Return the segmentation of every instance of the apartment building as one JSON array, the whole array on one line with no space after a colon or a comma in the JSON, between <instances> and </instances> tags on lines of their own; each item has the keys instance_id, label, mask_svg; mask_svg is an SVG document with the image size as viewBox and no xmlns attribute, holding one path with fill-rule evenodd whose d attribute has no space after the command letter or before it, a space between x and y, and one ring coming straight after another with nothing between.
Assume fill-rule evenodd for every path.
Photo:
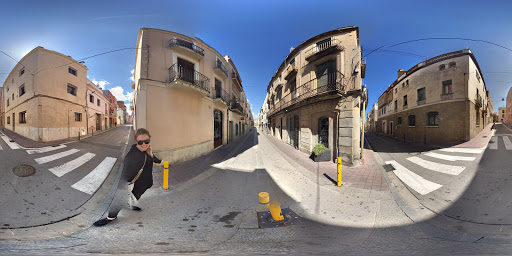
<instances>
[{"instance_id":1,"label":"apartment building","mask_svg":"<svg viewBox=\"0 0 512 256\"><path fill-rule=\"evenodd\" d=\"M266 103L268 107L267 117L270 123L270 134L309 155L316 144L324 144L330 151L331 159L341 156L344 163L351 164L360 157L360 146L362 95L362 78L364 78L366 65L359 42L359 29L353 26L336 29L316 36L307 40L292 50L282 63L270 81L267 88L267 99Z\"/></svg>"},{"instance_id":2,"label":"apartment building","mask_svg":"<svg viewBox=\"0 0 512 256\"><path fill-rule=\"evenodd\" d=\"M508 95L507 93L506 103L505 120L504 120L507 124L512 125L512 86L509 90Z\"/></svg>"},{"instance_id":3,"label":"apartment building","mask_svg":"<svg viewBox=\"0 0 512 256\"><path fill-rule=\"evenodd\" d=\"M406 71L399 69L398 77L379 98L378 105L378 114L377 131L404 140L436 145L456 144L470 140L478 134L488 123L492 122L492 104L479 66L474 55L469 49L439 55L420 63Z\"/></svg>"},{"instance_id":4,"label":"apartment building","mask_svg":"<svg viewBox=\"0 0 512 256\"><path fill-rule=\"evenodd\" d=\"M149 130L152 136L152 148L163 158L173 163L189 160L210 152L214 149L237 139L246 131L249 113L240 75L232 59L228 56L223 56L213 48L197 38L190 37L174 32L148 28L141 28L138 33L133 85L134 93L133 107L135 112L134 129L145 128Z\"/></svg>"},{"instance_id":5,"label":"apartment building","mask_svg":"<svg viewBox=\"0 0 512 256\"><path fill-rule=\"evenodd\" d=\"M378 105L379 104L375 103L374 104L371 111L368 114L367 118L366 131L371 132L375 132L376 130L376 124L378 120L377 111L378 113Z\"/></svg>"},{"instance_id":6,"label":"apartment building","mask_svg":"<svg viewBox=\"0 0 512 256\"><path fill-rule=\"evenodd\" d=\"M260 110L259 117L259 121L260 125L259 127L262 132L268 133L268 129L269 125L267 117L268 107L269 107L267 103L266 103L268 100L268 93L267 93L262 106Z\"/></svg>"},{"instance_id":7,"label":"apartment building","mask_svg":"<svg viewBox=\"0 0 512 256\"><path fill-rule=\"evenodd\" d=\"M3 87L0 87L0 127L4 127L5 126L4 109L4 100L3 91Z\"/></svg>"},{"instance_id":8,"label":"apartment building","mask_svg":"<svg viewBox=\"0 0 512 256\"><path fill-rule=\"evenodd\" d=\"M507 121L506 118L506 112L507 108L505 107L499 107L498 110L498 118L499 122L505 123Z\"/></svg>"},{"instance_id":9,"label":"apartment building","mask_svg":"<svg viewBox=\"0 0 512 256\"><path fill-rule=\"evenodd\" d=\"M5 120L5 128L36 141L49 141L75 137L79 134L85 134L87 130L86 125L86 82L88 69L83 62L79 62L66 55L40 47L36 47L22 58L9 74L3 85Z\"/></svg>"},{"instance_id":10,"label":"apartment building","mask_svg":"<svg viewBox=\"0 0 512 256\"><path fill-rule=\"evenodd\" d=\"M107 119L108 128L115 127L116 122L117 106L117 100L109 90L103 90L103 93L107 99L106 106L108 114Z\"/></svg>"},{"instance_id":11,"label":"apartment building","mask_svg":"<svg viewBox=\"0 0 512 256\"><path fill-rule=\"evenodd\" d=\"M87 132L92 134L96 131L105 130L109 128L108 121L108 100L103 91L103 90L93 83L87 78L87 90L86 94L87 102L87 114L86 125L88 128Z\"/></svg>"},{"instance_id":12,"label":"apartment building","mask_svg":"<svg viewBox=\"0 0 512 256\"><path fill-rule=\"evenodd\" d=\"M117 123L118 125L125 124L126 122L126 116L127 112L126 111L126 107L123 101L117 101L117 107L118 105L117 114Z\"/></svg>"}]
</instances>

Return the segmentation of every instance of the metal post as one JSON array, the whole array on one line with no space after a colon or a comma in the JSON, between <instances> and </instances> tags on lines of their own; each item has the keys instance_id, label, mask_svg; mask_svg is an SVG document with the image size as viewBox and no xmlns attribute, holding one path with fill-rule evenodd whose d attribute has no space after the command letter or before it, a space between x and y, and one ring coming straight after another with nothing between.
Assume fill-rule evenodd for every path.
<instances>
[{"instance_id":1,"label":"metal post","mask_svg":"<svg viewBox=\"0 0 512 256\"><path fill-rule=\"evenodd\" d=\"M342 184L342 161L341 157L338 157L337 166L337 185L339 188Z\"/></svg>"},{"instance_id":2,"label":"metal post","mask_svg":"<svg viewBox=\"0 0 512 256\"><path fill-rule=\"evenodd\" d=\"M168 167L169 169L169 163L168 161L164 161L164 166L163 183L163 189L167 190L169 186L168 187L169 177L169 172Z\"/></svg>"},{"instance_id":3,"label":"metal post","mask_svg":"<svg viewBox=\"0 0 512 256\"><path fill-rule=\"evenodd\" d=\"M363 117L362 128L361 145L361 153L360 158L363 159L363 155L364 139L364 132L365 116L365 103L363 99L362 103L363 107ZM363 90L363 94L364 96L364 92L366 89Z\"/></svg>"}]
</instances>

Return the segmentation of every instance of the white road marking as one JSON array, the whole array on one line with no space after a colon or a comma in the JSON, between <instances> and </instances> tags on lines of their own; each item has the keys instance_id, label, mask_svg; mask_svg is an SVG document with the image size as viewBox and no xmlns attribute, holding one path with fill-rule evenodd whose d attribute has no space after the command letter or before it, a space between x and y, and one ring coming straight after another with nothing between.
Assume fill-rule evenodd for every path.
<instances>
[{"instance_id":1,"label":"white road marking","mask_svg":"<svg viewBox=\"0 0 512 256\"><path fill-rule=\"evenodd\" d=\"M81 151L77 149L72 149L70 150L52 155L35 159L35 160L38 164L42 164L59 159L75 153Z\"/></svg>"},{"instance_id":2,"label":"white road marking","mask_svg":"<svg viewBox=\"0 0 512 256\"><path fill-rule=\"evenodd\" d=\"M30 154L43 153L50 152L56 150L61 149L66 147L66 145L61 145L57 146L51 146L34 149L31 149L27 150L27 153Z\"/></svg>"},{"instance_id":3,"label":"white road marking","mask_svg":"<svg viewBox=\"0 0 512 256\"><path fill-rule=\"evenodd\" d=\"M0 150L3 150L2 146L0 144Z\"/></svg>"},{"instance_id":4,"label":"white road marking","mask_svg":"<svg viewBox=\"0 0 512 256\"><path fill-rule=\"evenodd\" d=\"M97 167L86 176L71 186L73 188L88 194L92 194L99 188L106 178L114 165L117 159L110 157L106 157Z\"/></svg>"},{"instance_id":5,"label":"white road marking","mask_svg":"<svg viewBox=\"0 0 512 256\"><path fill-rule=\"evenodd\" d=\"M69 172L70 172L84 164L90 160L96 155L92 153L87 153L71 161L59 166L49 169L49 170L57 176L60 177L64 175Z\"/></svg>"},{"instance_id":6,"label":"white road marking","mask_svg":"<svg viewBox=\"0 0 512 256\"><path fill-rule=\"evenodd\" d=\"M466 167L460 166L456 166L443 164L430 161L417 157L410 157L406 159L424 168L434 171L447 174L454 175L459 175L465 168Z\"/></svg>"},{"instance_id":7,"label":"white road marking","mask_svg":"<svg viewBox=\"0 0 512 256\"><path fill-rule=\"evenodd\" d=\"M450 152L459 153L471 153L478 154L483 152L483 149L477 148L442 148L444 149L440 149L440 151Z\"/></svg>"},{"instance_id":8,"label":"white road marking","mask_svg":"<svg viewBox=\"0 0 512 256\"><path fill-rule=\"evenodd\" d=\"M440 154L432 152L428 152L428 153L423 154L430 157L432 157L449 161L473 161L477 158L476 157L472 157L456 156Z\"/></svg>"},{"instance_id":9,"label":"white road marking","mask_svg":"<svg viewBox=\"0 0 512 256\"><path fill-rule=\"evenodd\" d=\"M3 135L0 135L2 138L11 149L20 149L20 147L17 143L13 142L10 142L10 140L7 136Z\"/></svg>"},{"instance_id":10,"label":"white road marking","mask_svg":"<svg viewBox=\"0 0 512 256\"><path fill-rule=\"evenodd\" d=\"M394 172L397 177L404 183L411 188L420 194L425 195L442 187L442 185L429 181L418 175L412 172L406 168L395 161L386 161L386 164L391 164L395 168Z\"/></svg>"},{"instance_id":11,"label":"white road marking","mask_svg":"<svg viewBox=\"0 0 512 256\"><path fill-rule=\"evenodd\" d=\"M512 143L509 138L508 136L503 136L503 140L505 145L506 150L512 150Z\"/></svg>"},{"instance_id":12,"label":"white road marking","mask_svg":"<svg viewBox=\"0 0 512 256\"><path fill-rule=\"evenodd\" d=\"M498 149L498 143L497 138L498 137L494 136L491 138L491 142L489 142L489 149Z\"/></svg>"}]
</instances>

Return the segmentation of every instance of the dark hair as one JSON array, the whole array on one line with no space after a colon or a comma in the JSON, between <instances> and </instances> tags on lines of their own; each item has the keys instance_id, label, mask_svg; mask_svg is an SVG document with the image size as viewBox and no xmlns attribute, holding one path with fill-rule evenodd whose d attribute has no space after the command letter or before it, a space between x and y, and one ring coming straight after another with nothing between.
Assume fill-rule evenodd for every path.
<instances>
[{"instance_id":1,"label":"dark hair","mask_svg":"<svg viewBox=\"0 0 512 256\"><path fill-rule=\"evenodd\" d=\"M141 128L137 129L137 130L134 137L136 141L136 138L140 135L148 135L151 139L151 136L149 132L148 130L147 132L147 130L143 128Z\"/></svg>"}]
</instances>

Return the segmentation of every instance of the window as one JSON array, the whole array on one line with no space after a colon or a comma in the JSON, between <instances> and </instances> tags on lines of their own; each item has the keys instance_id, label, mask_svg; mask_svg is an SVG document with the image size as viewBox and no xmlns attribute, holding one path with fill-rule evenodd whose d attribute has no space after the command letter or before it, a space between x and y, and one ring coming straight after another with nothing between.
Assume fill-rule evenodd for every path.
<instances>
[{"instance_id":1,"label":"window","mask_svg":"<svg viewBox=\"0 0 512 256\"><path fill-rule=\"evenodd\" d=\"M397 88L395 88L395 95L397 92Z\"/></svg>"},{"instance_id":2,"label":"window","mask_svg":"<svg viewBox=\"0 0 512 256\"><path fill-rule=\"evenodd\" d=\"M8 98L6 103L8 107L10 104L9 105L9 100Z\"/></svg>"},{"instance_id":3,"label":"window","mask_svg":"<svg viewBox=\"0 0 512 256\"><path fill-rule=\"evenodd\" d=\"M409 80L406 80L406 86L409 86Z\"/></svg>"},{"instance_id":4,"label":"window","mask_svg":"<svg viewBox=\"0 0 512 256\"><path fill-rule=\"evenodd\" d=\"M75 121L80 122L82 121L82 114L80 113L75 112Z\"/></svg>"},{"instance_id":5,"label":"window","mask_svg":"<svg viewBox=\"0 0 512 256\"><path fill-rule=\"evenodd\" d=\"M93 103L94 103L94 99L93 95L89 95L90 97L90 102Z\"/></svg>"},{"instance_id":6,"label":"window","mask_svg":"<svg viewBox=\"0 0 512 256\"><path fill-rule=\"evenodd\" d=\"M20 77L24 74L25 70L24 67L21 71L20 69L19 75Z\"/></svg>"},{"instance_id":7,"label":"window","mask_svg":"<svg viewBox=\"0 0 512 256\"><path fill-rule=\"evenodd\" d=\"M12 93L12 100L14 100L14 93Z\"/></svg>"},{"instance_id":8,"label":"window","mask_svg":"<svg viewBox=\"0 0 512 256\"><path fill-rule=\"evenodd\" d=\"M410 115L408 118L408 126L415 126L415 115Z\"/></svg>"},{"instance_id":9,"label":"window","mask_svg":"<svg viewBox=\"0 0 512 256\"><path fill-rule=\"evenodd\" d=\"M405 88L405 82L402 83L402 88Z\"/></svg>"},{"instance_id":10,"label":"window","mask_svg":"<svg viewBox=\"0 0 512 256\"><path fill-rule=\"evenodd\" d=\"M456 66L456 62L450 62L449 64L449 68L452 68Z\"/></svg>"},{"instance_id":11,"label":"window","mask_svg":"<svg viewBox=\"0 0 512 256\"><path fill-rule=\"evenodd\" d=\"M397 104L398 106L397 101L396 99L395 101L395 107L394 105L395 109L396 112L397 109Z\"/></svg>"},{"instance_id":12,"label":"window","mask_svg":"<svg viewBox=\"0 0 512 256\"><path fill-rule=\"evenodd\" d=\"M6 87L6 92L10 91L9 90L9 86Z\"/></svg>"},{"instance_id":13,"label":"window","mask_svg":"<svg viewBox=\"0 0 512 256\"><path fill-rule=\"evenodd\" d=\"M424 101L426 99L425 92L425 88L421 88L417 90L417 95L418 97L417 101Z\"/></svg>"},{"instance_id":14,"label":"window","mask_svg":"<svg viewBox=\"0 0 512 256\"><path fill-rule=\"evenodd\" d=\"M402 117L398 117L398 124L401 125L402 123Z\"/></svg>"},{"instance_id":15,"label":"window","mask_svg":"<svg viewBox=\"0 0 512 256\"><path fill-rule=\"evenodd\" d=\"M67 87L67 91L68 93L73 95L76 96L77 92L77 90L76 86L74 86L70 84L68 84Z\"/></svg>"},{"instance_id":16,"label":"window","mask_svg":"<svg viewBox=\"0 0 512 256\"><path fill-rule=\"evenodd\" d=\"M479 115L480 117L479 113L479 109L477 109L475 115L476 113L476 125L479 126L480 124L480 120Z\"/></svg>"},{"instance_id":17,"label":"window","mask_svg":"<svg viewBox=\"0 0 512 256\"><path fill-rule=\"evenodd\" d=\"M442 93L445 94L452 94L452 80L446 80L448 81L443 81L442 84Z\"/></svg>"},{"instance_id":18,"label":"window","mask_svg":"<svg viewBox=\"0 0 512 256\"><path fill-rule=\"evenodd\" d=\"M25 123L26 123L26 111L22 111L24 112L20 112L19 115L19 122L20 124Z\"/></svg>"},{"instance_id":19,"label":"window","mask_svg":"<svg viewBox=\"0 0 512 256\"><path fill-rule=\"evenodd\" d=\"M19 94L20 98L24 93L25 95L25 89L24 84L20 86L19 90Z\"/></svg>"},{"instance_id":20,"label":"window","mask_svg":"<svg viewBox=\"0 0 512 256\"><path fill-rule=\"evenodd\" d=\"M445 69L445 65L443 64L442 63L439 67L439 69L440 71Z\"/></svg>"},{"instance_id":21,"label":"window","mask_svg":"<svg viewBox=\"0 0 512 256\"><path fill-rule=\"evenodd\" d=\"M478 70L475 69L475 71L478 82L480 82L481 77L480 76Z\"/></svg>"},{"instance_id":22,"label":"window","mask_svg":"<svg viewBox=\"0 0 512 256\"><path fill-rule=\"evenodd\" d=\"M436 126L440 125L438 123L438 112L429 112L427 115L427 125L432 126Z\"/></svg>"},{"instance_id":23,"label":"window","mask_svg":"<svg viewBox=\"0 0 512 256\"><path fill-rule=\"evenodd\" d=\"M69 73L75 76L77 76L77 70L74 69L70 67L69 66L68 71Z\"/></svg>"},{"instance_id":24,"label":"window","mask_svg":"<svg viewBox=\"0 0 512 256\"><path fill-rule=\"evenodd\" d=\"M100 106L100 99L97 99L97 106Z\"/></svg>"},{"instance_id":25,"label":"window","mask_svg":"<svg viewBox=\"0 0 512 256\"><path fill-rule=\"evenodd\" d=\"M10 117L7 117L7 124L10 124Z\"/></svg>"},{"instance_id":26,"label":"window","mask_svg":"<svg viewBox=\"0 0 512 256\"><path fill-rule=\"evenodd\" d=\"M407 95L406 95L403 97L404 101L403 106L406 107L408 103L407 102Z\"/></svg>"}]
</instances>

